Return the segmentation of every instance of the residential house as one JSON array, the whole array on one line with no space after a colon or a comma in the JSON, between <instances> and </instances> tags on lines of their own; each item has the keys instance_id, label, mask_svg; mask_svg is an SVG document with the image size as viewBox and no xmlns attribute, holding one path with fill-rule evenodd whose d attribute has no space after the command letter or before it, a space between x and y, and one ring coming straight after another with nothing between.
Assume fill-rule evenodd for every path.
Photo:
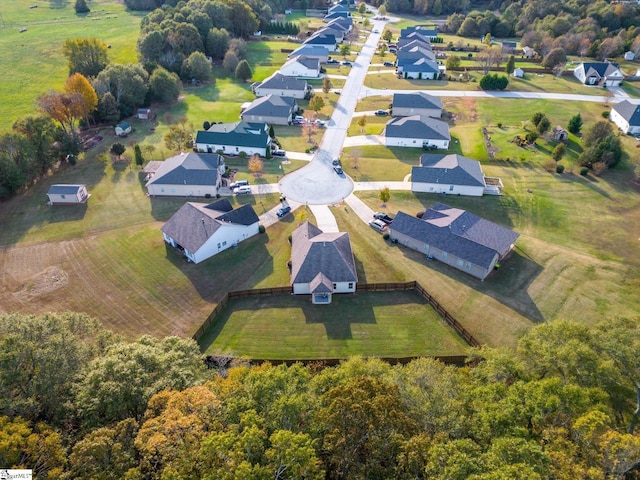
<instances>
[{"instance_id":1,"label":"residential house","mask_svg":"<svg viewBox=\"0 0 640 480\"><path fill-rule=\"evenodd\" d=\"M224 158L220 155L213 153L206 154L190 152L184 153L171 157L160 163L154 171L148 169L146 186L149 196L194 196L198 197L215 196L222 183L222 176L225 172Z\"/></svg>"},{"instance_id":2,"label":"residential house","mask_svg":"<svg viewBox=\"0 0 640 480\"><path fill-rule=\"evenodd\" d=\"M338 13L338 12L346 14L345 16L350 16L351 11L350 10L349 6L341 4L335 4L328 8L328 9L327 13L330 14L334 13Z\"/></svg>"},{"instance_id":3,"label":"residential house","mask_svg":"<svg viewBox=\"0 0 640 480\"><path fill-rule=\"evenodd\" d=\"M431 49L431 41L430 37L421 33L417 31L415 31L403 36L399 37L397 44L399 49L405 46L416 42L422 46L426 46Z\"/></svg>"},{"instance_id":4,"label":"residential house","mask_svg":"<svg viewBox=\"0 0 640 480\"><path fill-rule=\"evenodd\" d=\"M338 25L346 29L347 32L351 31L353 27L353 20L351 16L347 17L336 17L328 21L327 24L328 27L337 28Z\"/></svg>"},{"instance_id":5,"label":"residential house","mask_svg":"<svg viewBox=\"0 0 640 480\"><path fill-rule=\"evenodd\" d=\"M326 63L328 59L328 53L327 49L321 46L307 45L303 45L298 48L288 55L290 59L295 57L302 56L309 58L317 58L320 63Z\"/></svg>"},{"instance_id":6,"label":"residential house","mask_svg":"<svg viewBox=\"0 0 640 480\"><path fill-rule=\"evenodd\" d=\"M47 193L49 200L48 205L73 205L86 203L91 195L87 193L86 185L82 184L53 184L49 189Z\"/></svg>"},{"instance_id":7,"label":"residential house","mask_svg":"<svg viewBox=\"0 0 640 480\"><path fill-rule=\"evenodd\" d=\"M337 44L343 42L344 38L347 33L343 28L332 28L327 26L315 31L314 35L322 34L323 35L333 35L335 38Z\"/></svg>"},{"instance_id":8,"label":"residential house","mask_svg":"<svg viewBox=\"0 0 640 480\"><path fill-rule=\"evenodd\" d=\"M320 63L317 57L296 56L289 59L280 69L280 74L286 76L294 77L317 78L320 76Z\"/></svg>"},{"instance_id":9,"label":"residential house","mask_svg":"<svg viewBox=\"0 0 640 480\"><path fill-rule=\"evenodd\" d=\"M254 123L242 121L233 123L215 124L205 131L198 131L195 141L195 147L198 152L220 152L227 155L239 155L242 151L248 156L256 154L265 158L271 147L271 138L269 135L269 126L264 122L258 122Z\"/></svg>"},{"instance_id":10,"label":"residential house","mask_svg":"<svg viewBox=\"0 0 640 480\"><path fill-rule=\"evenodd\" d=\"M304 98L308 91L309 87L306 80L298 79L294 77L290 77L283 75L278 72L276 72L266 79L253 85L253 92L259 97L271 94L276 96L289 97L300 99Z\"/></svg>"},{"instance_id":11,"label":"residential house","mask_svg":"<svg viewBox=\"0 0 640 480\"><path fill-rule=\"evenodd\" d=\"M519 235L511 230L461 209L451 207L437 202L433 207L426 210L421 218L401 212L396 215L389 229L390 238L394 241L424 254L430 259L438 260L479 279L484 280L512 250Z\"/></svg>"},{"instance_id":12,"label":"residential house","mask_svg":"<svg viewBox=\"0 0 640 480\"><path fill-rule=\"evenodd\" d=\"M426 79L431 80L438 79L441 72L443 73L446 71L443 65L442 67L436 62L427 58L420 58L420 59L397 65L398 73L401 73L402 77L406 79Z\"/></svg>"},{"instance_id":13,"label":"residential house","mask_svg":"<svg viewBox=\"0 0 640 480\"><path fill-rule=\"evenodd\" d=\"M350 242L349 234L345 232L325 233L317 227L306 221L293 231L291 243L291 281L294 294L311 294L313 304L326 304L331 303L333 293L352 293L356 291L357 275L354 258Z\"/></svg>"},{"instance_id":14,"label":"residential house","mask_svg":"<svg viewBox=\"0 0 640 480\"><path fill-rule=\"evenodd\" d=\"M314 45L321 46L327 49L328 52L336 51L336 44L337 44L335 36L331 34L326 34L319 32L306 39L303 43L305 45Z\"/></svg>"},{"instance_id":15,"label":"residential house","mask_svg":"<svg viewBox=\"0 0 640 480\"><path fill-rule=\"evenodd\" d=\"M121 137L122 137L126 136L132 132L132 127L128 122L124 121L115 126L115 135Z\"/></svg>"},{"instance_id":16,"label":"residential house","mask_svg":"<svg viewBox=\"0 0 640 480\"><path fill-rule=\"evenodd\" d=\"M500 195L503 185L499 178L489 178L485 177L481 167L480 162L457 154L444 155L440 154L425 154L420 157L420 166L412 167L411 178L412 185L411 190L415 192L473 196L482 196L486 193Z\"/></svg>"},{"instance_id":17,"label":"residential house","mask_svg":"<svg viewBox=\"0 0 640 480\"><path fill-rule=\"evenodd\" d=\"M424 26L419 25L417 26L409 27L401 29L400 37L407 37L412 34L416 33L431 40L435 40L437 37L439 32L437 28L431 28Z\"/></svg>"},{"instance_id":18,"label":"residential house","mask_svg":"<svg viewBox=\"0 0 640 480\"><path fill-rule=\"evenodd\" d=\"M610 62L584 62L574 69L574 76L582 83L587 85L619 86L624 77L617 64Z\"/></svg>"},{"instance_id":19,"label":"residential house","mask_svg":"<svg viewBox=\"0 0 640 480\"><path fill-rule=\"evenodd\" d=\"M636 135L640 134L640 105L637 103L633 103L628 100L621 101L612 107L609 118L622 132L633 135Z\"/></svg>"},{"instance_id":20,"label":"residential house","mask_svg":"<svg viewBox=\"0 0 640 480\"><path fill-rule=\"evenodd\" d=\"M393 116L404 116L421 115L436 118L440 118L443 110L443 104L441 99L423 92L417 92L413 93L395 93L393 97L392 108L392 112Z\"/></svg>"},{"instance_id":21,"label":"residential house","mask_svg":"<svg viewBox=\"0 0 640 480\"><path fill-rule=\"evenodd\" d=\"M438 65L435 59L435 55L433 51L427 48L418 46L414 46L410 48L407 47L401 48L397 51L396 60L396 64L398 73L403 73L406 66L411 65L418 61L426 59L434 65L435 70L438 70ZM412 42L412 45L416 42Z\"/></svg>"},{"instance_id":22,"label":"residential house","mask_svg":"<svg viewBox=\"0 0 640 480\"><path fill-rule=\"evenodd\" d=\"M197 264L229 248L234 247L244 240L259 233L259 218L250 203L243 205L234 210L227 199L220 199L211 204L188 202L183 205L161 228L165 242L180 251L188 260Z\"/></svg>"},{"instance_id":23,"label":"residential house","mask_svg":"<svg viewBox=\"0 0 640 480\"><path fill-rule=\"evenodd\" d=\"M385 146L414 147L420 148L430 146L441 149L448 149L450 140L450 133L448 124L446 122L422 115L413 115L411 116L394 118L387 122L385 130Z\"/></svg>"},{"instance_id":24,"label":"residential house","mask_svg":"<svg viewBox=\"0 0 640 480\"><path fill-rule=\"evenodd\" d=\"M290 97L281 97L273 95L265 95L267 96L257 98L246 108L242 112L240 116L243 121L253 123L266 123L272 125L287 125L291 124L293 117L298 110L298 106L295 99Z\"/></svg>"}]
</instances>

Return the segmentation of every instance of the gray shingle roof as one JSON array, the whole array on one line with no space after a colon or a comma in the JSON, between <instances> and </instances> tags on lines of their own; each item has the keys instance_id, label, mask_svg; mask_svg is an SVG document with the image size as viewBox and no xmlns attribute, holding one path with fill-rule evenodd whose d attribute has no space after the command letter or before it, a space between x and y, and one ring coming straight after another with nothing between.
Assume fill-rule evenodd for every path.
<instances>
[{"instance_id":1,"label":"gray shingle roof","mask_svg":"<svg viewBox=\"0 0 640 480\"><path fill-rule=\"evenodd\" d=\"M439 69L438 65L435 61L424 58L420 58L416 60L402 61L398 59L397 65L403 67L403 71L408 72L432 72L439 73Z\"/></svg>"},{"instance_id":2,"label":"gray shingle roof","mask_svg":"<svg viewBox=\"0 0 640 480\"><path fill-rule=\"evenodd\" d=\"M401 37L405 37L412 33L417 32L417 33L427 37L436 37L438 33L438 29L428 28L419 25L418 26L414 26L401 29L400 33Z\"/></svg>"},{"instance_id":3,"label":"gray shingle roof","mask_svg":"<svg viewBox=\"0 0 640 480\"><path fill-rule=\"evenodd\" d=\"M187 154L183 153L166 159L158 169L153 177L147 182L147 186L151 184L174 185L182 184L185 185L216 185L218 181L218 167L224 162L224 158L217 154L208 154L191 152Z\"/></svg>"},{"instance_id":4,"label":"gray shingle roof","mask_svg":"<svg viewBox=\"0 0 640 480\"><path fill-rule=\"evenodd\" d=\"M297 62L303 65L308 68L313 69L320 69L320 63L318 57L311 57L303 55L300 55L295 57L291 57L284 65ZM320 47L323 48L325 47Z\"/></svg>"},{"instance_id":5,"label":"gray shingle roof","mask_svg":"<svg viewBox=\"0 0 640 480\"><path fill-rule=\"evenodd\" d=\"M232 145L244 147L266 148L269 139L268 132L268 128L265 123L235 122L237 123L217 124L213 125L206 131L198 131L196 138L196 144L225 145Z\"/></svg>"},{"instance_id":6,"label":"gray shingle roof","mask_svg":"<svg viewBox=\"0 0 640 480\"><path fill-rule=\"evenodd\" d=\"M394 93L392 107L407 108L436 109L442 109L443 105L442 100L438 97L433 96L423 92L418 92L414 93Z\"/></svg>"},{"instance_id":7,"label":"gray shingle roof","mask_svg":"<svg viewBox=\"0 0 640 480\"><path fill-rule=\"evenodd\" d=\"M227 199L222 199L210 204L187 202L161 227L161 231L190 252L194 253L220 228L226 224L250 225L259 221L258 217L250 204L246 204L234 211Z\"/></svg>"},{"instance_id":8,"label":"gray shingle roof","mask_svg":"<svg viewBox=\"0 0 640 480\"><path fill-rule=\"evenodd\" d=\"M353 21L352 17L334 17L330 19L329 18L328 25L338 23L348 28L349 28L353 25Z\"/></svg>"},{"instance_id":9,"label":"gray shingle roof","mask_svg":"<svg viewBox=\"0 0 640 480\"><path fill-rule=\"evenodd\" d=\"M632 103L627 100L623 100L625 101L620 102L612 108L617 112L628 122L630 126L640 126L640 105L636 103Z\"/></svg>"},{"instance_id":10,"label":"gray shingle roof","mask_svg":"<svg viewBox=\"0 0 640 480\"><path fill-rule=\"evenodd\" d=\"M47 193L50 194L65 194L73 195L78 193L78 191L85 185L79 184L55 184L50 186Z\"/></svg>"},{"instance_id":11,"label":"gray shingle roof","mask_svg":"<svg viewBox=\"0 0 640 480\"><path fill-rule=\"evenodd\" d=\"M291 283L311 283L320 273L332 282L357 282L357 276L353 254L348 233L343 232L337 233L323 233L318 227L306 222L292 232L292 262Z\"/></svg>"},{"instance_id":12,"label":"gray shingle roof","mask_svg":"<svg viewBox=\"0 0 640 480\"><path fill-rule=\"evenodd\" d=\"M305 91L307 87L307 82L293 77L285 76L276 71L275 73L256 86L260 88L271 89L301 91Z\"/></svg>"},{"instance_id":13,"label":"gray shingle roof","mask_svg":"<svg viewBox=\"0 0 640 480\"><path fill-rule=\"evenodd\" d=\"M484 176L479 162L463 156L455 154L444 155L430 154L425 154L420 157L421 166L413 167L411 181L422 183L435 183L455 185L476 186L485 186Z\"/></svg>"},{"instance_id":14,"label":"gray shingle roof","mask_svg":"<svg viewBox=\"0 0 640 480\"><path fill-rule=\"evenodd\" d=\"M450 135L448 123L423 115L413 115L405 117L397 117L390 120L386 125L386 130L385 134L387 137L402 138L417 138L439 140L450 140Z\"/></svg>"},{"instance_id":15,"label":"gray shingle roof","mask_svg":"<svg viewBox=\"0 0 640 480\"><path fill-rule=\"evenodd\" d=\"M614 63L610 62L584 62L582 65L584 69L585 73L585 77L587 78L595 74L600 77L605 77L619 70L618 65Z\"/></svg>"},{"instance_id":16,"label":"gray shingle roof","mask_svg":"<svg viewBox=\"0 0 640 480\"><path fill-rule=\"evenodd\" d=\"M328 55L327 49L324 47L316 45L303 45L295 50L290 54L289 53L289 58L293 58L301 55L313 57L314 56L319 57L327 57Z\"/></svg>"},{"instance_id":17,"label":"gray shingle roof","mask_svg":"<svg viewBox=\"0 0 640 480\"><path fill-rule=\"evenodd\" d=\"M422 219L407 214L399 211L390 227L392 232L397 232L423 242L464 260L484 268L489 268L496 253L500 256L505 254L520 235L511 230L460 209L453 208L437 202L432 208L426 210Z\"/></svg>"},{"instance_id":18,"label":"gray shingle roof","mask_svg":"<svg viewBox=\"0 0 640 480\"><path fill-rule=\"evenodd\" d=\"M291 113L295 110L296 102L294 98L290 97L281 97L270 94L263 97L260 97L255 100L242 112L242 116L247 115L252 115L278 117L288 118Z\"/></svg>"},{"instance_id":19,"label":"gray shingle roof","mask_svg":"<svg viewBox=\"0 0 640 480\"><path fill-rule=\"evenodd\" d=\"M303 44L312 45L314 44L319 45L336 45L336 39L334 35L330 34L325 34L321 32L314 35L305 40Z\"/></svg>"}]
</instances>

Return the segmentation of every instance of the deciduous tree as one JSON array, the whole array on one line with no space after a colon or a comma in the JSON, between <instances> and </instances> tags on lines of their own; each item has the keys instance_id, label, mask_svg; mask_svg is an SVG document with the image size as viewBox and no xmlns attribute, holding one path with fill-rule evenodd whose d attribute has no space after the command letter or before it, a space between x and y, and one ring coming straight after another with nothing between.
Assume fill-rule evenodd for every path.
<instances>
[{"instance_id":1,"label":"deciduous tree","mask_svg":"<svg viewBox=\"0 0 640 480\"><path fill-rule=\"evenodd\" d=\"M211 64L210 64L203 52L197 51L190 54L188 57L183 63L180 75L183 80L188 81L195 80L201 82L207 82L211 77Z\"/></svg>"},{"instance_id":2,"label":"deciduous tree","mask_svg":"<svg viewBox=\"0 0 640 480\"><path fill-rule=\"evenodd\" d=\"M212 28L207 36L206 49L207 54L213 58L218 59L223 59L228 48L230 37L229 32L223 28Z\"/></svg>"},{"instance_id":3,"label":"deciduous tree","mask_svg":"<svg viewBox=\"0 0 640 480\"><path fill-rule=\"evenodd\" d=\"M126 147L121 143L117 142L113 144L112 145L110 149L110 153L119 160L121 160L121 156L125 153Z\"/></svg>"},{"instance_id":4,"label":"deciduous tree","mask_svg":"<svg viewBox=\"0 0 640 480\"><path fill-rule=\"evenodd\" d=\"M183 151L191 149L193 146L193 137L182 125L171 125L168 132L165 134L164 139L165 144L168 149L178 151Z\"/></svg>"},{"instance_id":5,"label":"deciduous tree","mask_svg":"<svg viewBox=\"0 0 640 480\"><path fill-rule=\"evenodd\" d=\"M389 187L383 187L379 192L379 198L384 206L389 200L390 198L390 191Z\"/></svg>"},{"instance_id":6,"label":"deciduous tree","mask_svg":"<svg viewBox=\"0 0 640 480\"><path fill-rule=\"evenodd\" d=\"M161 67L157 67L153 72L149 80L149 86L150 92L153 98L164 103L171 103L177 100L179 96L181 88L181 84L177 75Z\"/></svg>"},{"instance_id":7,"label":"deciduous tree","mask_svg":"<svg viewBox=\"0 0 640 480\"><path fill-rule=\"evenodd\" d=\"M83 119L87 120L90 114L96 110L98 103L98 98L95 90L85 76L79 73L72 74L74 75L69 76L64 86L64 91L69 94L79 94L83 100L79 114Z\"/></svg>"},{"instance_id":8,"label":"deciduous tree","mask_svg":"<svg viewBox=\"0 0 640 480\"><path fill-rule=\"evenodd\" d=\"M253 175L257 177L261 176L263 169L263 162L258 154L254 154L249 158L248 163L248 167L249 171L253 173Z\"/></svg>"},{"instance_id":9,"label":"deciduous tree","mask_svg":"<svg viewBox=\"0 0 640 480\"><path fill-rule=\"evenodd\" d=\"M315 112L319 112L324 106L324 101L321 96L318 95L314 95L309 101L309 108Z\"/></svg>"},{"instance_id":10,"label":"deciduous tree","mask_svg":"<svg viewBox=\"0 0 640 480\"><path fill-rule=\"evenodd\" d=\"M94 38L76 38L66 40L63 45L63 55L67 58L69 69L69 74L80 73L86 77L95 77L108 65L107 50L107 45L103 42Z\"/></svg>"},{"instance_id":11,"label":"deciduous tree","mask_svg":"<svg viewBox=\"0 0 640 480\"><path fill-rule=\"evenodd\" d=\"M325 76L323 79L322 84L322 90L326 97L329 93L333 87L332 83L329 77Z\"/></svg>"},{"instance_id":12,"label":"deciduous tree","mask_svg":"<svg viewBox=\"0 0 640 480\"><path fill-rule=\"evenodd\" d=\"M357 121L357 125L361 127L360 128L361 133L364 132L364 129L367 123L367 120L366 115L362 115L364 116L359 117Z\"/></svg>"}]
</instances>

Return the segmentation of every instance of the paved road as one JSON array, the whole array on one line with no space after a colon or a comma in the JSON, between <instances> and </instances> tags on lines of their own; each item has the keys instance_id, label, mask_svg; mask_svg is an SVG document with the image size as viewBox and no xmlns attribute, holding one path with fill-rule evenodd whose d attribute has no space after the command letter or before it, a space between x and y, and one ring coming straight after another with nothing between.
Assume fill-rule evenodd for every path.
<instances>
[{"instance_id":1,"label":"paved road","mask_svg":"<svg viewBox=\"0 0 640 480\"><path fill-rule=\"evenodd\" d=\"M331 161L340 156L343 144L358 100L365 76L380 37L380 33L372 34L368 38L352 67L336 106L319 148L310 164L284 177L280 183L281 192L288 198L297 202L312 205L325 205L342 202L353 191L353 181L345 175L337 175L333 170ZM385 22L375 20L373 28L380 32Z\"/></svg>"}]
</instances>

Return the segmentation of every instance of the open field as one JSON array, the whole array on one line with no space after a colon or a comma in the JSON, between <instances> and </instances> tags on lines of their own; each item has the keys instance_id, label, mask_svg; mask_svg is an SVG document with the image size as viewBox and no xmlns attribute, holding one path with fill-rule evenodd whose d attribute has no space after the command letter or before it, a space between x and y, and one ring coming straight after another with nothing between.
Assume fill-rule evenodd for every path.
<instances>
[{"instance_id":1,"label":"open field","mask_svg":"<svg viewBox=\"0 0 640 480\"><path fill-rule=\"evenodd\" d=\"M36 98L48 89L61 87L68 75L66 60L62 53L62 45L66 39L80 37L95 37L112 46L108 53L110 61L120 63L137 62L136 43L139 32L139 24L144 12L128 12L120 0L92 0L90 4L91 12L85 15L76 15L71 1L34 0L29 2L17 0L2 0L0 10L5 25L0 25L0 69L3 73L3 80L0 84L0 132L8 130L19 117L33 113ZM20 33L21 28L27 28L26 32ZM37 9L28 7L37 4Z\"/></svg>"},{"instance_id":2,"label":"open field","mask_svg":"<svg viewBox=\"0 0 640 480\"><path fill-rule=\"evenodd\" d=\"M202 349L208 354L221 354L271 359L299 359L344 358L354 355L403 357L407 356L464 354L466 347L465 343L416 292L412 291L396 292L357 292L352 295L334 295L331 304L319 307L311 304L309 296L281 296L235 299L230 302L202 338L200 342Z\"/></svg>"}]
</instances>

